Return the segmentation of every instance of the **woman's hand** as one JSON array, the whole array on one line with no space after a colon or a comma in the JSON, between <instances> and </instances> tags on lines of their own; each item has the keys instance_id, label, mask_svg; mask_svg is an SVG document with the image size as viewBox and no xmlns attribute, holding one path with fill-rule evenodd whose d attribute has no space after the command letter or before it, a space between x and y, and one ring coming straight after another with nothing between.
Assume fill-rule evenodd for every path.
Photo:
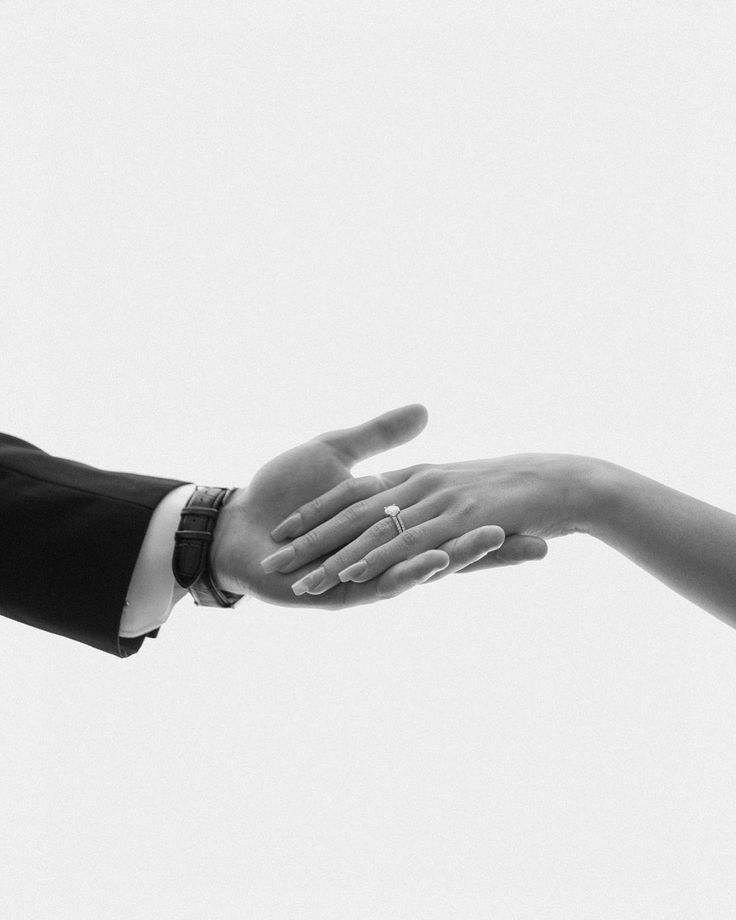
<instances>
[{"instance_id":1,"label":"woman's hand","mask_svg":"<svg viewBox=\"0 0 736 920\"><path fill-rule=\"evenodd\" d=\"M270 533L274 541L292 537L293 556L287 563L274 566L265 560L264 570L291 573L318 559L317 576L309 583L310 572L291 585L295 593L321 594L343 581L365 583L375 579L392 566L433 549L445 552L451 564L428 580L435 580L456 571L468 571L545 557L547 550L546 539L582 530L584 516L582 480L586 458L559 454L521 454L498 458L440 465L424 464L375 476L350 479L304 504ZM399 535L383 508L394 503L399 506L406 531ZM362 574L352 567L362 561L366 564Z\"/></svg>"}]
</instances>

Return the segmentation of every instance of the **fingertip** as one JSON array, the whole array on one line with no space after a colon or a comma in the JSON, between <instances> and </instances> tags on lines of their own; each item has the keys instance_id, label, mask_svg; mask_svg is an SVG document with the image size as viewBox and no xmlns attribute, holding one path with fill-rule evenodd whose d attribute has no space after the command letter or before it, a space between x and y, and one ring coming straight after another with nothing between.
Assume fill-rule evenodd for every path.
<instances>
[{"instance_id":1,"label":"fingertip","mask_svg":"<svg viewBox=\"0 0 736 920\"><path fill-rule=\"evenodd\" d=\"M525 558L532 560L541 560L547 555L549 546L546 541L540 537L525 535L524 540Z\"/></svg>"},{"instance_id":2,"label":"fingertip","mask_svg":"<svg viewBox=\"0 0 736 920\"><path fill-rule=\"evenodd\" d=\"M429 414L425 405L421 403L416 403L411 406L416 411L417 417L417 423L421 425L422 429L425 427L429 419Z\"/></svg>"},{"instance_id":3,"label":"fingertip","mask_svg":"<svg viewBox=\"0 0 736 920\"><path fill-rule=\"evenodd\" d=\"M427 551L424 555L425 560L429 561L433 564L438 564L444 567L450 564L451 559L448 553L441 549L433 549Z\"/></svg>"},{"instance_id":4,"label":"fingertip","mask_svg":"<svg viewBox=\"0 0 736 920\"><path fill-rule=\"evenodd\" d=\"M512 565L528 561L535 561L543 559L548 553L548 545L543 539L535 536L519 534L510 536L497 552L496 557L501 563Z\"/></svg>"},{"instance_id":5,"label":"fingertip","mask_svg":"<svg viewBox=\"0 0 736 920\"><path fill-rule=\"evenodd\" d=\"M495 542L496 546L491 549L497 549L503 545L506 540L506 532L498 525L488 525L483 529L490 543L491 542Z\"/></svg>"},{"instance_id":6,"label":"fingertip","mask_svg":"<svg viewBox=\"0 0 736 920\"><path fill-rule=\"evenodd\" d=\"M448 556L447 561L440 562L439 564L435 563L430 567L428 571L417 574L408 586L424 584L436 575L444 571L448 568L450 561Z\"/></svg>"}]
</instances>

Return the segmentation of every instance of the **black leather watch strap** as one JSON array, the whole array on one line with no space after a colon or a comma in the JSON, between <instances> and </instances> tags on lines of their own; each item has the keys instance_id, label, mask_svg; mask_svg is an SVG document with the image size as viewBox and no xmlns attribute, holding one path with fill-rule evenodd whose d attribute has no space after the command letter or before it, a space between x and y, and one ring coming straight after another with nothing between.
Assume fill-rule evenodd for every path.
<instances>
[{"instance_id":1,"label":"black leather watch strap","mask_svg":"<svg viewBox=\"0 0 736 920\"><path fill-rule=\"evenodd\" d=\"M188 589L196 604L205 606L232 607L244 596L221 590L214 582L210 566L210 550L219 511L235 490L219 487L203 487L197 486L182 511L178 530L175 535L175 547L172 560L172 570L178 585Z\"/></svg>"}]
</instances>

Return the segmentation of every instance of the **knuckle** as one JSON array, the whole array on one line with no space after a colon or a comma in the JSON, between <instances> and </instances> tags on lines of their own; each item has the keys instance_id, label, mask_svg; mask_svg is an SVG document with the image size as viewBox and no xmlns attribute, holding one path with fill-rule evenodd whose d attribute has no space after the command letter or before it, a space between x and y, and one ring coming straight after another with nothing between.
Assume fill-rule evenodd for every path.
<instances>
[{"instance_id":1,"label":"knuckle","mask_svg":"<svg viewBox=\"0 0 736 920\"><path fill-rule=\"evenodd\" d=\"M367 572L383 572L386 567L386 559L384 551L380 548L371 551L365 554L364 558L368 566Z\"/></svg>"},{"instance_id":2,"label":"knuckle","mask_svg":"<svg viewBox=\"0 0 736 920\"><path fill-rule=\"evenodd\" d=\"M421 544L421 538L418 532L414 529L408 529L403 532L400 539L404 547L410 550L416 550Z\"/></svg>"},{"instance_id":3,"label":"knuckle","mask_svg":"<svg viewBox=\"0 0 736 920\"><path fill-rule=\"evenodd\" d=\"M343 569L347 567L357 560L350 558L348 554L344 551L339 551L330 557L329 562L324 564L326 569L336 575Z\"/></svg>"},{"instance_id":4,"label":"knuckle","mask_svg":"<svg viewBox=\"0 0 736 920\"><path fill-rule=\"evenodd\" d=\"M353 524L364 520L366 512L366 502L362 500L357 502L356 502L343 511L344 520L349 523Z\"/></svg>"},{"instance_id":5,"label":"knuckle","mask_svg":"<svg viewBox=\"0 0 736 920\"><path fill-rule=\"evenodd\" d=\"M352 478L345 481L343 488L348 496L356 496L362 493L364 481L360 479Z\"/></svg>"},{"instance_id":6,"label":"knuckle","mask_svg":"<svg viewBox=\"0 0 736 920\"><path fill-rule=\"evenodd\" d=\"M381 519L365 530L363 536L369 545L378 545L376 549L371 550L370 554L365 557L369 562L374 561L381 552L381 546L387 542L391 535L395 535L395 529L391 521L385 519ZM388 523L389 527L385 527Z\"/></svg>"},{"instance_id":7,"label":"knuckle","mask_svg":"<svg viewBox=\"0 0 736 920\"><path fill-rule=\"evenodd\" d=\"M372 526L377 536L391 538L396 536L396 529L392 520L388 517L384 517Z\"/></svg>"},{"instance_id":8,"label":"knuckle","mask_svg":"<svg viewBox=\"0 0 736 920\"><path fill-rule=\"evenodd\" d=\"M440 509L445 510L450 510L452 509L455 496L452 489L440 486L435 489L434 496Z\"/></svg>"},{"instance_id":9,"label":"knuckle","mask_svg":"<svg viewBox=\"0 0 736 920\"><path fill-rule=\"evenodd\" d=\"M324 502L321 496L318 496L313 499L304 506L304 511L307 517L311 519L317 518L318 519L321 517L324 510Z\"/></svg>"},{"instance_id":10,"label":"knuckle","mask_svg":"<svg viewBox=\"0 0 736 920\"><path fill-rule=\"evenodd\" d=\"M439 483L439 475L436 469L429 466L419 472L417 478L424 487L435 488Z\"/></svg>"},{"instance_id":11,"label":"knuckle","mask_svg":"<svg viewBox=\"0 0 736 920\"><path fill-rule=\"evenodd\" d=\"M469 497L462 496L453 500L453 510L456 515L463 517L471 514L474 509L474 503Z\"/></svg>"},{"instance_id":12,"label":"knuckle","mask_svg":"<svg viewBox=\"0 0 736 920\"><path fill-rule=\"evenodd\" d=\"M435 491L441 490L445 486L446 480L445 472L431 466L421 473L419 477L423 487Z\"/></svg>"},{"instance_id":13,"label":"knuckle","mask_svg":"<svg viewBox=\"0 0 736 920\"><path fill-rule=\"evenodd\" d=\"M294 543L298 551L303 551L310 552L315 549L322 538L323 534L320 530L320 528L316 528L299 537Z\"/></svg>"}]
</instances>

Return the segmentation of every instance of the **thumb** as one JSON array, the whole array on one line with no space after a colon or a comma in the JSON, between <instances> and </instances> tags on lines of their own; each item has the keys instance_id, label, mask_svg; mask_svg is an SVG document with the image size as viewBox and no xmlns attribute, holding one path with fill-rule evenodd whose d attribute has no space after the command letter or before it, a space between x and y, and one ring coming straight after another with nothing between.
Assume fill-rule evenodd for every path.
<instances>
[{"instance_id":1,"label":"thumb","mask_svg":"<svg viewBox=\"0 0 736 920\"><path fill-rule=\"evenodd\" d=\"M362 460L402 444L416 437L426 426L428 419L427 409L421 404L417 403L391 410L368 421L353 427L326 432L317 438L334 448L349 468Z\"/></svg>"}]
</instances>

